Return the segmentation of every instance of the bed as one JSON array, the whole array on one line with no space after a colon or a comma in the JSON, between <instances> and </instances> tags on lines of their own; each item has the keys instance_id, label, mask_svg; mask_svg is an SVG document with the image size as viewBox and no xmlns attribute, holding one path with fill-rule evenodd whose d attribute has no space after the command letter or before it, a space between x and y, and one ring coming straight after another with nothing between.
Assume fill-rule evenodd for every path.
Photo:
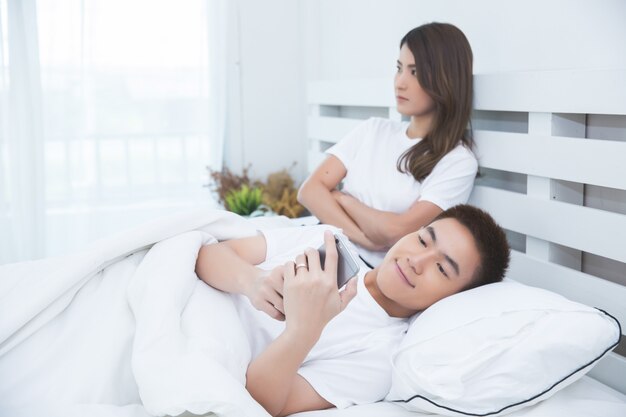
<instances>
[{"instance_id":1,"label":"bed","mask_svg":"<svg viewBox=\"0 0 626 417\"><path fill-rule=\"evenodd\" d=\"M0 415L23 416L41 415L54 416L86 415L144 417L151 415L178 415L186 410L202 415L208 414L261 416L265 414L241 387L247 356L222 348L247 345L230 321L236 314L222 296L198 281L194 273L195 256L201 243L253 234L258 226L228 213L203 209L168 217L103 240L69 256L0 267ZM622 265L626 262L626 218L624 206L626 185L626 72L622 71L557 72L477 75L473 123L481 172L470 202L489 211L508 232L514 250L508 278L559 293L576 301L605 310L626 324L626 290ZM389 80L345 80L312 83L309 87L309 170L324 157L323 150L341 137L359 121L370 116L401 118L395 111ZM626 415L626 360L622 352L608 354L585 376L540 403L510 413L512 417L585 416L617 417ZM297 416L410 416L433 415L410 411L391 401L347 408L301 413ZM80 347L72 352L56 342L61 331ZM284 220L263 218L266 227ZM39 377L40 369L49 368L45 378Z\"/></svg>"},{"instance_id":2,"label":"bed","mask_svg":"<svg viewBox=\"0 0 626 417\"><path fill-rule=\"evenodd\" d=\"M626 323L626 239L626 124L626 72L622 70L589 70L476 74L472 122L480 168L470 203L489 211L506 230L513 249L511 266L507 278L562 294L570 299L611 312L622 323ZM325 156L323 152L362 120L372 116L403 120L396 110L391 81L387 80L365 79L361 80L317 81L308 85L308 170L313 170ZM622 349L607 355L583 378L542 403L514 412L511 416L588 415L624 415L626 395L626 350ZM300 414L308 416L417 415L391 403L379 403L351 409Z\"/></svg>"}]
</instances>

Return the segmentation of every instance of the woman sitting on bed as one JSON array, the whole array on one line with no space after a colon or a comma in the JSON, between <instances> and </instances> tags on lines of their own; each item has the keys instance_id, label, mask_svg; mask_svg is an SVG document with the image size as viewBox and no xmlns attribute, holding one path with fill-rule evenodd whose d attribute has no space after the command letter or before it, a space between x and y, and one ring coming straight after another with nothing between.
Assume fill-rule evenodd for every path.
<instances>
[{"instance_id":1,"label":"woman sitting on bed","mask_svg":"<svg viewBox=\"0 0 626 417\"><path fill-rule=\"evenodd\" d=\"M472 99L472 51L464 34L453 25L440 23L431 23L416 28L407 33L401 41L394 86L398 112L411 118L409 122L399 122L381 118L371 118L358 126L338 143L327 151L329 155L304 183L299 191L298 200L322 222L340 227L351 241L356 244L363 259L374 267L383 260L384 252L404 235L427 224L443 210L468 201L477 169L477 162L471 150L473 143L468 131ZM336 188L343 180L342 192Z\"/></svg>"},{"instance_id":2,"label":"woman sitting on bed","mask_svg":"<svg viewBox=\"0 0 626 417\"><path fill-rule=\"evenodd\" d=\"M379 401L388 393L391 382L391 354L407 330L410 317L445 297L470 288L501 280L508 265L509 249L504 233L488 214L472 206L460 205L443 212L427 226L402 238L389 250L381 264L372 270L362 267L357 277L350 280L342 292L337 289L337 252L329 225L267 230L262 235L202 246L197 260L196 272L203 281L217 289L236 294L235 302L252 350L252 360L246 372L246 389L271 415L286 415L301 411L324 409L335 406L340 408ZM319 253L316 249L323 241L326 247L325 265L320 265Z\"/></svg>"}]
</instances>

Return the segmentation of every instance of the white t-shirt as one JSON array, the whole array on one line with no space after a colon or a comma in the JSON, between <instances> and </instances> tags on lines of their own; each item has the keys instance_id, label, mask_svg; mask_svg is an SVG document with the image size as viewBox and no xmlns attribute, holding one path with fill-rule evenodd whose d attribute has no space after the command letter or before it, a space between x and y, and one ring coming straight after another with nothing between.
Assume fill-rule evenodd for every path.
<instances>
[{"instance_id":1,"label":"white t-shirt","mask_svg":"<svg viewBox=\"0 0 626 417\"><path fill-rule=\"evenodd\" d=\"M318 394L338 408L344 408L352 405L372 403L383 399L390 389L391 381L391 354L400 342L408 327L408 319L390 317L377 303L364 285L363 278L368 269L361 261L358 278L357 295L342 312L328 323L319 340L307 356L298 372L315 390ZM338 229L325 225L263 230L267 245L266 259L259 267L269 270L288 261L292 261L308 247L318 248L323 244L323 231L329 229L337 233ZM255 309L245 296L234 295L235 303L249 341L253 358L259 355L285 329L285 323L271 318L266 314Z\"/></svg>"},{"instance_id":2,"label":"white t-shirt","mask_svg":"<svg viewBox=\"0 0 626 417\"><path fill-rule=\"evenodd\" d=\"M422 139L410 139L406 133L410 122L398 122L381 118L370 118L355 128L340 141L325 152L335 156L342 162L348 171L343 181L343 191L353 196L368 206L379 210L400 213L406 211L417 200L429 201L444 210L458 204L466 203L470 195L478 166L477 161L471 150L460 144L441 159L426 178L421 182L416 181L410 173L402 173L397 170L397 162L404 152ZM359 246L358 251L370 264L377 266L383 259L385 253L369 251Z\"/></svg>"}]
</instances>

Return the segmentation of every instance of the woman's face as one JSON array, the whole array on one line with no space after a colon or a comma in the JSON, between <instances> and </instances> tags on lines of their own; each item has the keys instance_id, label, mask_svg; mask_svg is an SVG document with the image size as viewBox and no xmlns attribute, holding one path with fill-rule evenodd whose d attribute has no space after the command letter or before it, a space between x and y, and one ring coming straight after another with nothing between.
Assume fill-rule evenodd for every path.
<instances>
[{"instance_id":1,"label":"woman's face","mask_svg":"<svg viewBox=\"0 0 626 417\"><path fill-rule=\"evenodd\" d=\"M415 60L412 53L406 44L402 45L397 63L397 70L394 81L394 86L398 112L404 115L417 117L429 115L434 111L434 102L428 94L422 89L416 76Z\"/></svg>"}]
</instances>

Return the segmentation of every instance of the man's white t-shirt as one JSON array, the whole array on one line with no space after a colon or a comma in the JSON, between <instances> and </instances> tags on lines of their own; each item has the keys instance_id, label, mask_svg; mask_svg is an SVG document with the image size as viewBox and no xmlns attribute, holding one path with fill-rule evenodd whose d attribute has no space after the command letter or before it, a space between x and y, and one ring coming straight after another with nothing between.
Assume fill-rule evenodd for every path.
<instances>
[{"instance_id":1,"label":"man's white t-shirt","mask_svg":"<svg viewBox=\"0 0 626 417\"><path fill-rule=\"evenodd\" d=\"M471 150L460 144L441 159L426 178L420 183L409 173L400 173L397 168L397 162L404 153L421 139L412 139L407 136L408 122L399 122L381 118L370 118L355 128L339 142L330 148L326 152L335 156L342 162L348 171L343 181L343 191L353 196L368 206L379 210L400 213L406 211L416 201L428 201L435 204L444 210L458 204L466 203L470 195L478 166L477 161ZM385 253L370 251L358 246L359 254L372 265L377 266L383 259Z\"/></svg>"},{"instance_id":2,"label":"man's white t-shirt","mask_svg":"<svg viewBox=\"0 0 626 417\"><path fill-rule=\"evenodd\" d=\"M319 340L307 356L298 372L315 390L318 394L338 408L344 408L352 405L372 403L383 399L390 389L391 381L391 355L400 342L408 327L408 319L390 317L377 303L364 285L363 277L369 269L359 260L361 264L357 279L357 295L340 314L331 320L325 328ZM266 260L258 266L263 269L269 270L288 261L292 261L308 247L318 248L322 245L324 230L328 229L338 233L338 229L325 225L317 225L266 230L262 230L267 246ZM285 322L278 321L255 309L245 296L234 295L235 303L249 341L253 358L259 355L285 329Z\"/></svg>"}]
</instances>

